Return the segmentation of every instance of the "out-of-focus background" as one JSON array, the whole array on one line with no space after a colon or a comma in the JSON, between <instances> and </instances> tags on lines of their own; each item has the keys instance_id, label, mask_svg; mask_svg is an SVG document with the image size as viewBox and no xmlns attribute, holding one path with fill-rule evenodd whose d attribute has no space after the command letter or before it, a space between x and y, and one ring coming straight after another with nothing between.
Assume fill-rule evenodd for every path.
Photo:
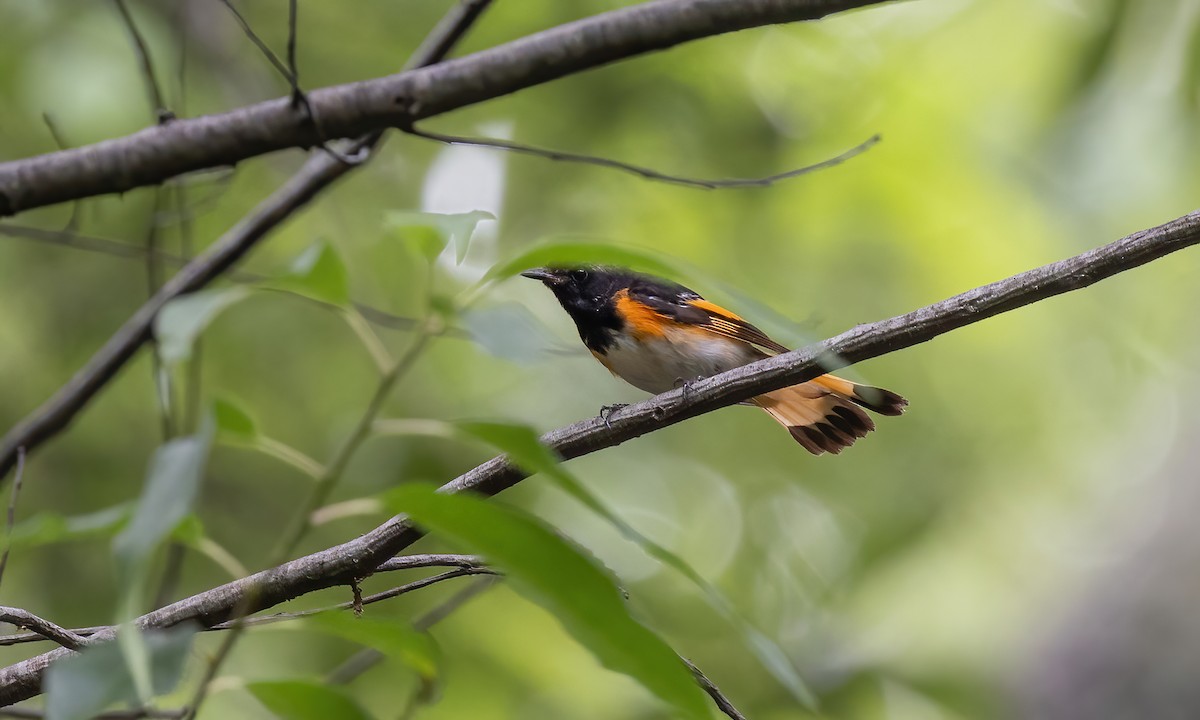
<instances>
[{"instance_id":1,"label":"out-of-focus background","mask_svg":"<svg viewBox=\"0 0 1200 720\"><path fill-rule=\"evenodd\" d=\"M576 239L655 252L681 280L795 345L897 314L1172 219L1196 208L1200 190L1195 133L1200 87L1200 2L1180 0L913 0L808 22L709 39L559 81L430 121L427 127L621 159L672 173L706 178L763 176L826 159L880 132L881 144L838 167L763 189L705 191L655 183L605 169L393 136L380 155L269 238L243 265L258 274L278 274L315 241L328 241L347 265L354 299L402 317L418 315L427 299L425 263L387 227L389 211L488 211L461 266L447 250L433 268L437 296L460 297L493 265L542 241ZM761 412L731 407L568 464L581 480L635 526L687 560L752 623L781 646L822 699L821 718L1126 717L1119 677L1172 718L1197 707L1186 675L1200 632L1182 610L1195 595L1194 436L1200 424L1194 253L1183 252L1085 290L1019 310L851 369L850 375L903 393L912 407L840 456L810 457ZM385 405L387 418L504 419L548 430L644 396L611 377L579 348L573 327L543 287L519 278L485 286L459 324L499 328L500 339L439 338ZM334 452L365 405L377 378L370 357L335 312L283 293L259 293L214 320L199 356L202 398L237 398L267 434L323 461ZM70 147L130 133L153 122L134 54L113 4L56 1L0 3L0 160L55 150L45 116ZM440 700L420 711L423 718L655 718L670 712L629 679L602 669L548 614L500 583L447 618L433 631L444 656ZM148 294L144 261L0 234L0 427L10 427L67 380ZM698 665L753 719L810 717L699 591L537 476L500 499L535 513L593 551L621 579L637 616ZM29 460L17 519L86 516L138 497L150 455L162 440L150 355L143 352L64 435ZM212 114L287 91L219 2L183 3L131 2L169 102L180 115ZM151 223L171 253L188 233L196 250L210 243L304 162L298 150L187 179L185 212L144 190L25 214L3 224L62 229L143 246ZM302 85L315 88L394 72L449 2L301 0L298 51ZM262 454L220 444L213 453L197 509L207 535L249 569L260 568L308 488L305 476ZM111 622L118 594L109 542L101 529L14 549L0 597L71 627ZM407 481L446 482L492 455L487 447L431 438L373 437L354 458L333 502L376 495ZM249 679L321 675L355 651L349 643L273 627L246 636L221 675ZM596 0L498 0L463 45L462 54L623 4ZM396 713L417 681L392 660L356 679L351 691L382 718ZM268 718L263 707L231 681L217 688L201 717ZM287 7L283 1L239 4L252 26L279 52L285 47ZM328 521L305 538L304 551L354 538L387 517L381 512ZM187 551L176 597L230 578L212 559ZM384 616L412 617L455 591L448 583L370 609ZM379 328L384 344L399 352L407 333ZM218 640L198 639L193 677ZM331 590L296 604L310 607L347 599ZM0 653L6 664L34 652L25 644ZM435 536L417 549L445 549Z\"/></svg>"}]
</instances>

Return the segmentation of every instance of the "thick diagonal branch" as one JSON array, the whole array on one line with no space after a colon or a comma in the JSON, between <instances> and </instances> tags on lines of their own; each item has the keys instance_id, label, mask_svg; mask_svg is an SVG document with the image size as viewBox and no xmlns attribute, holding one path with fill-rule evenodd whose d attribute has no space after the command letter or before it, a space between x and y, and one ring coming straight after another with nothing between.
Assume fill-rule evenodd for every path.
<instances>
[{"instance_id":1,"label":"thick diagonal branch","mask_svg":"<svg viewBox=\"0 0 1200 720\"><path fill-rule=\"evenodd\" d=\"M228 165L285 148L310 148L330 139L347 138L389 127L398 127L602 65L696 39L764 25L816 19L845 10L884 2L880 0L656 0L567 24L456 60L391 76L320 89L307 93L316 123L301 122L289 98L274 99L220 114L178 121L121 138L0 165L0 217L51 204L154 185L186 172Z\"/></svg>"},{"instance_id":2,"label":"thick diagonal branch","mask_svg":"<svg viewBox=\"0 0 1200 720\"><path fill-rule=\"evenodd\" d=\"M594 452L769 391L805 381L836 367L858 362L923 343L948 332L1059 294L1080 289L1200 242L1200 210L1161 226L1141 231L1094 250L975 289L903 315L857 327L824 342L754 363L698 382L686 389L668 392L611 414L607 419L593 418L550 432L541 439L567 460ZM139 618L142 626L164 627L194 619L208 626L228 620L235 607L253 613L310 592L351 582L417 540L422 533L400 515L356 539L187 598ZM47 666L68 651L54 650L0 670L0 705L16 702L40 693L41 676ZM443 492L471 491L491 496L519 482L527 475L500 455L443 486ZM249 594L256 601L251 605L243 601Z\"/></svg>"}]
</instances>

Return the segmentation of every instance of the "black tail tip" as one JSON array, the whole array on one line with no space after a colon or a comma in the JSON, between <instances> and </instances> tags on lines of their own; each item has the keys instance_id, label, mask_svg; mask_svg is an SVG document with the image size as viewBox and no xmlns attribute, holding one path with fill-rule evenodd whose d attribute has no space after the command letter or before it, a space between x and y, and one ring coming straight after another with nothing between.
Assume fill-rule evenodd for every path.
<instances>
[{"instance_id":1,"label":"black tail tip","mask_svg":"<svg viewBox=\"0 0 1200 720\"><path fill-rule=\"evenodd\" d=\"M859 385L855 388L855 392L852 401L874 412L887 416L897 416L903 414L908 404L908 400L896 393L877 387Z\"/></svg>"}]
</instances>

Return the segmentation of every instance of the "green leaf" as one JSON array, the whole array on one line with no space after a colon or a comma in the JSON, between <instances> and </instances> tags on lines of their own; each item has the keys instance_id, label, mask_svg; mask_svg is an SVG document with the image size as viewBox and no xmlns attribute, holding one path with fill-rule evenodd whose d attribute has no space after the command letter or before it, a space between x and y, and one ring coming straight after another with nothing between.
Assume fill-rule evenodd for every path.
<instances>
[{"instance_id":1,"label":"green leaf","mask_svg":"<svg viewBox=\"0 0 1200 720\"><path fill-rule=\"evenodd\" d=\"M481 421L461 421L453 424L457 429L471 437L486 443L507 454L514 463L530 473L543 473L556 478L566 477L566 472L559 463L559 459L552 450L542 443L536 432L530 427L514 423Z\"/></svg>"},{"instance_id":2,"label":"green leaf","mask_svg":"<svg viewBox=\"0 0 1200 720\"><path fill-rule=\"evenodd\" d=\"M492 267L483 278L483 282L505 279L530 268L547 266L607 264L625 267L667 277L678 276L678 271L659 254L627 246L604 243L580 241L555 241L535 245L513 257Z\"/></svg>"},{"instance_id":3,"label":"green leaf","mask_svg":"<svg viewBox=\"0 0 1200 720\"><path fill-rule=\"evenodd\" d=\"M479 309L468 309L462 313L462 322L472 340L494 356L521 363L531 362L543 356L551 345L552 337L529 310L517 303L507 302Z\"/></svg>"},{"instance_id":4,"label":"green leaf","mask_svg":"<svg viewBox=\"0 0 1200 720\"><path fill-rule=\"evenodd\" d=\"M166 365L171 366L190 358L195 341L219 313L249 296L252 289L242 286L201 291L179 297L166 304L154 319L154 332L160 357Z\"/></svg>"},{"instance_id":5,"label":"green leaf","mask_svg":"<svg viewBox=\"0 0 1200 720\"><path fill-rule=\"evenodd\" d=\"M328 612L313 616L304 622L313 629L373 648L389 657L398 659L418 673L423 680L428 681L438 676L439 655L436 644L430 635L414 629L409 623L399 620L363 616L359 617L347 612Z\"/></svg>"},{"instance_id":6,"label":"green leaf","mask_svg":"<svg viewBox=\"0 0 1200 720\"><path fill-rule=\"evenodd\" d=\"M141 497L131 520L114 541L114 551L128 580L136 567L142 565L157 546L188 514L199 488L214 432L214 423L209 417L196 435L174 439L162 446L155 452Z\"/></svg>"},{"instance_id":7,"label":"green leaf","mask_svg":"<svg viewBox=\"0 0 1200 720\"><path fill-rule=\"evenodd\" d=\"M484 211L474 211L452 214L440 214L403 210L386 213L384 227L393 237L412 244L427 259L432 262L440 255L449 242L454 241L456 263L461 264L465 258L471 238L479 222L486 220L496 220L493 215Z\"/></svg>"},{"instance_id":8,"label":"green leaf","mask_svg":"<svg viewBox=\"0 0 1200 720\"><path fill-rule=\"evenodd\" d=\"M246 444L253 444L259 437L259 431L255 419L241 406L235 401L227 397L219 397L214 400L213 407L213 415L219 439Z\"/></svg>"},{"instance_id":9,"label":"green leaf","mask_svg":"<svg viewBox=\"0 0 1200 720\"><path fill-rule=\"evenodd\" d=\"M531 428L518 424L495 422L460 422L455 425L461 431L506 453L514 463L530 473L541 473L551 478L561 488L583 505L607 521L625 537L655 559L680 573L704 594L710 604L737 627L750 649L774 677L786 687L799 702L815 711L818 699L796 670L781 648L749 623L733 606L722 593L679 556L636 530L592 493L560 464L557 455L540 441L538 434Z\"/></svg>"},{"instance_id":10,"label":"green leaf","mask_svg":"<svg viewBox=\"0 0 1200 720\"><path fill-rule=\"evenodd\" d=\"M179 522L172 530L170 536L174 541L190 547L194 547L207 535L202 520L194 513L190 513Z\"/></svg>"},{"instance_id":11,"label":"green leaf","mask_svg":"<svg viewBox=\"0 0 1200 720\"><path fill-rule=\"evenodd\" d=\"M47 694L46 717L50 720L84 720L92 717L115 703L136 704L140 699L116 641L86 647L78 654L64 658L50 665L46 674L45 686ZM143 633L143 639L148 652L152 691L160 695L170 692L179 681L189 657L195 626L188 624L161 631ZM132 625L121 630L139 632Z\"/></svg>"},{"instance_id":12,"label":"green leaf","mask_svg":"<svg viewBox=\"0 0 1200 720\"><path fill-rule=\"evenodd\" d=\"M321 239L304 251L292 264L287 274L266 282L265 286L292 292L322 302L341 307L347 307L350 303L348 272L340 256L334 247Z\"/></svg>"},{"instance_id":13,"label":"green leaf","mask_svg":"<svg viewBox=\"0 0 1200 720\"><path fill-rule=\"evenodd\" d=\"M245 688L273 714L285 720L327 720L334 718L341 720L370 720L371 716L348 694L341 690L311 681L289 680L285 681L268 681L248 683Z\"/></svg>"},{"instance_id":14,"label":"green leaf","mask_svg":"<svg viewBox=\"0 0 1200 720\"><path fill-rule=\"evenodd\" d=\"M14 547L33 547L53 543L114 534L124 526L133 511L133 503L123 503L88 514L68 517L55 513L40 513L15 525L9 544Z\"/></svg>"},{"instance_id":15,"label":"green leaf","mask_svg":"<svg viewBox=\"0 0 1200 720\"><path fill-rule=\"evenodd\" d=\"M410 514L417 523L448 538L470 552L482 553L506 573L514 588L555 615L567 630L608 668L630 676L689 718L709 718L704 696L675 652L659 637L632 618L614 581L594 558L538 520L516 510L491 503L468 494L438 494L431 485L405 485L389 494L393 510ZM507 436L508 431L493 424L475 423L470 432L490 436Z\"/></svg>"}]
</instances>

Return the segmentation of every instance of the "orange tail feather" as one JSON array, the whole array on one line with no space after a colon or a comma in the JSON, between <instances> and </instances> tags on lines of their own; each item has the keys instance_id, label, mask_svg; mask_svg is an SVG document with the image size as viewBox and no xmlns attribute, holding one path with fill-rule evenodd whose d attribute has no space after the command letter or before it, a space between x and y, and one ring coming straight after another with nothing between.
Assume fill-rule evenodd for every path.
<instances>
[{"instance_id":1,"label":"orange tail feather","mask_svg":"<svg viewBox=\"0 0 1200 720\"><path fill-rule=\"evenodd\" d=\"M755 397L751 400L788 429L793 438L808 451L817 456L827 451L836 455L875 428L874 422L859 406L887 415L899 415L908 402L897 394L877 388L856 384L831 375L825 375L808 382Z\"/></svg>"}]
</instances>

